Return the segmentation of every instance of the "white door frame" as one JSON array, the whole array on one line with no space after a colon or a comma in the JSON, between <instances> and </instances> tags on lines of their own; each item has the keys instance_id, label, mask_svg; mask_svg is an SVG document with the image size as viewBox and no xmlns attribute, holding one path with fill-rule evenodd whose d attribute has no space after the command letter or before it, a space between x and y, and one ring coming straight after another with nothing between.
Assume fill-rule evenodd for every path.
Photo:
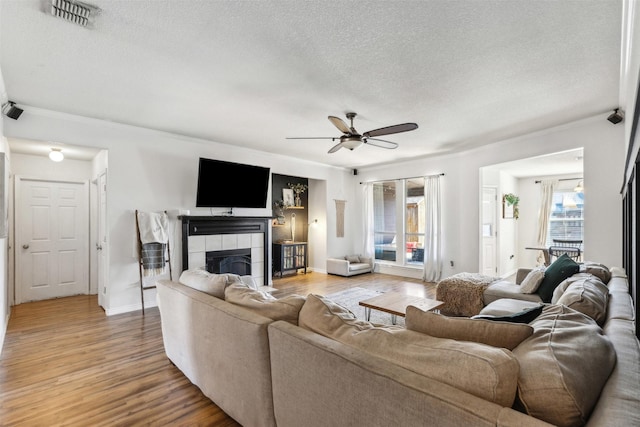
<instances>
[{"instance_id":1,"label":"white door frame","mask_svg":"<svg viewBox=\"0 0 640 427\"><path fill-rule=\"evenodd\" d=\"M86 210L88 219L90 218L89 193L89 180L46 179L37 177L14 175L14 195L13 200L15 216L14 217L14 277L14 304L19 304L22 302L23 294L21 286L22 278L21 260L22 256L18 246L22 245L21 226L21 216L19 211L22 194L21 186L23 181L34 181L52 183L63 183L80 184L84 186L85 195L87 202ZM84 278L87 288L86 292L88 295L90 289L89 272L89 256L88 248L90 237L89 230L87 226L86 235L86 241L85 245L87 254L84 269Z\"/></svg>"},{"instance_id":2,"label":"white door frame","mask_svg":"<svg viewBox=\"0 0 640 427\"><path fill-rule=\"evenodd\" d=\"M107 202L107 168L97 176L97 199L96 220L97 230L96 248L96 260L98 284L97 290L98 294L98 302L100 306L107 310L107 291L108 253Z\"/></svg>"},{"instance_id":3,"label":"white door frame","mask_svg":"<svg viewBox=\"0 0 640 427\"><path fill-rule=\"evenodd\" d=\"M480 192L480 228L479 238L480 244L479 257L480 255L479 271L484 272L485 261L484 240L484 226L489 222L493 222L493 229L489 231L494 239L494 252L493 256L495 265L495 271L491 274L496 276L498 271L500 271L499 246L500 243L498 238L500 218L499 212L501 207L498 198L498 187L494 185L482 185ZM492 215L491 221L487 221L487 218L484 217L484 196L485 190L490 190L494 193L495 199L495 203Z\"/></svg>"}]
</instances>

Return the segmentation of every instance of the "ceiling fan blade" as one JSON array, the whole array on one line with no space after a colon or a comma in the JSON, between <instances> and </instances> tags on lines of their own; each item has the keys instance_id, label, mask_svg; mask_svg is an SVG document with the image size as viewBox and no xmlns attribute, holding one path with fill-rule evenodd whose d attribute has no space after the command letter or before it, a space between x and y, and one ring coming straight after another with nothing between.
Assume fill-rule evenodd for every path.
<instances>
[{"instance_id":1,"label":"ceiling fan blade","mask_svg":"<svg viewBox=\"0 0 640 427\"><path fill-rule=\"evenodd\" d=\"M334 116L328 116L328 118L336 128L337 128L342 132L346 134L350 134L351 130L342 119L339 118Z\"/></svg>"},{"instance_id":2,"label":"ceiling fan blade","mask_svg":"<svg viewBox=\"0 0 640 427\"><path fill-rule=\"evenodd\" d=\"M372 137L394 134L414 130L418 128L418 125L415 123L403 123L405 124L400 124L381 128L365 132L362 136L367 138Z\"/></svg>"},{"instance_id":3,"label":"ceiling fan blade","mask_svg":"<svg viewBox=\"0 0 640 427\"><path fill-rule=\"evenodd\" d=\"M339 150L339 149L343 147L343 143L341 142L331 148L328 152L330 155L330 153L334 153Z\"/></svg>"},{"instance_id":4,"label":"ceiling fan blade","mask_svg":"<svg viewBox=\"0 0 640 427\"><path fill-rule=\"evenodd\" d=\"M338 138L334 137L287 137L284 139L329 139L334 140Z\"/></svg>"},{"instance_id":5,"label":"ceiling fan blade","mask_svg":"<svg viewBox=\"0 0 640 427\"><path fill-rule=\"evenodd\" d=\"M372 145L380 148L391 149L396 149L398 146L398 144L394 142L384 140L375 138L363 138L363 142L366 144Z\"/></svg>"}]
</instances>

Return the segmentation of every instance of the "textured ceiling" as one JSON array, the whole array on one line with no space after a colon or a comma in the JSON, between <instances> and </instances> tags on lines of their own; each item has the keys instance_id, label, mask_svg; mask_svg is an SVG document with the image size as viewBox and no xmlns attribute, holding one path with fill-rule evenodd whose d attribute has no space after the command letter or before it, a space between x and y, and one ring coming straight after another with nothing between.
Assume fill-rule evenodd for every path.
<instances>
[{"instance_id":1,"label":"textured ceiling","mask_svg":"<svg viewBox=\"0 0 640 427\"><path fill-rule=\"evenodd\" d=\"M351 168L464 149L610 111L618 106L622 1L445 0L441 1L248 1L92 0L102 10L91 30L82 28L47 14L42 0L0 0L0 63L9 99L26 108L35 107L144 127ZM289 140L285 137L341 135L327 119L328 114L343 117L348 110L359 113L354 125L360 132L404 122L418 122L418 130L384 138L401 144L395 151L368 146L326 154L335 143L330 140Z\"/></svg>"}]
</instances>

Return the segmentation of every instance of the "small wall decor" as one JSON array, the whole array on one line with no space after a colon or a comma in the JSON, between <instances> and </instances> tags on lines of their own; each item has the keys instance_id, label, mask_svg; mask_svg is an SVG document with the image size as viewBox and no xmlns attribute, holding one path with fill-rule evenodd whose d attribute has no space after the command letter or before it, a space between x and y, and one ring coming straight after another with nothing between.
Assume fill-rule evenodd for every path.
<instances>
[{"instance_id":1,"label":"small wall decor","mask_svg":"<svg viewBox=\"0 0 640 427\"><path fill-rule=\"evenodd\" d=\"M519 197L512 193L508 193L503 196L503 218L508 219L519 219L519 210L518 205L519 201Z\"/></svg>"},{"instance_id":2,"label":"small wall decor","mask_svg":"<svg viewBox=\"0 0 640 427\"><path fill-rule=\"evenodd\" d=\"M292 189L282 189L283 196L283 200L285 207L292 206L294 205L294 193Z\"/></svg>"},{"instance_id":3,"label":"small wall decor","mask_svg":"<svg viewBox=\"0 0 640 427\"><path fill-rule=\"evenodd\" d=\"M289 188L295 193L295 206L299 207L300 205L301 207L301 201L300 194L304 193L305 191L308 187L308 185L297 183L296 184L288 183Z\"/></svg>"},{"instance_id":4,"label":"small wall decor","mask_svg":"<svg viewBox=\"0 0 640 427\"><path fill-rule=\"evenodd\" d=\"M334 199L336 207L336 237L341 238L339 237L344 237L344 216L346 200L340 200Z\"/></svg>"}]
</instances>

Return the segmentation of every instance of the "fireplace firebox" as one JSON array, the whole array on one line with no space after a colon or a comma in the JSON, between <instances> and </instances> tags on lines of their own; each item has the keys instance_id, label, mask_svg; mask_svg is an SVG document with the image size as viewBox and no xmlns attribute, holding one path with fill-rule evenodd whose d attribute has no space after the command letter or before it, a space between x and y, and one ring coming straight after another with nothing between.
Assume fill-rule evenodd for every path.
<instances>
[{"instance_id":1,"label":"fireplace firebox","mask_svg":"<svg viewBox=\"0 0 640 427\"><path fill-rule=\"evenodd\" d=\"M246 248L246 249L211 251L206 252L206 267L208 272L217 274L228 273L236 274L242 276L247 275L251 275L251 248Z\"/></svg>"}]
</instances>

